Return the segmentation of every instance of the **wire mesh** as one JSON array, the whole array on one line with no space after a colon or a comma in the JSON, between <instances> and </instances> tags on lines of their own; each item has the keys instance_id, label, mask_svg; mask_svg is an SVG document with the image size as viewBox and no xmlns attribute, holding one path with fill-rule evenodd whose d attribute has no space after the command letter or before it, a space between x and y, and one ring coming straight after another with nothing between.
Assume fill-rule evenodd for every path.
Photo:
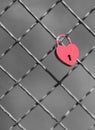
<instances>
[{"instance_id":1,"label":"wire mesh","mask_svg":"<svg viewBox=\"0 0 95 130\"><path fill-rule=\"evenodd\" d=\"M14 83L5 93L0 96L0 102L8 95L13 91L13 89L17 87L17 86L22 89L22 91L26 93L30 98L34 100L35 104L23 115L17 119L8 111L6 109L3 105L0 104L0 109L14 122L12 126L8 129L13 130L17 125L20 129L25 130L27 129L20 123L38 106L40 106L55 122L55 124L49 129L51 130L55 129L59 124L64 130L67 130L71 129L66 127L68 126L65 126L63 120L68 117L70 116L68 115L78 107L76 106L80 106L90 117L94 122L95 120L95 116L83 103L84 99L85 99L90 95L91 95L95 88L95 86L92 86L92 87L84 96L79 99L64 85L64 80L68 78L72 73L72 72L80 66L84 69L91 78L95 80L95 76L88 68L83 62L90 55L94 52L95 46L94 44L92 47L80 60L78 58L76 65L69 70L68 71L60 80L49 70L47 65L44 65L43 61L48 58L51 53L55 50L56 46L54 44L52 47L49 51L45 53L43 57L40 60L23 44L22 39L24 39L38 24L50 35L51 35L54 40L56 40L56 35L46 26L42 20L52 11L53 11L55 7L59 4L66 8L77 20L78 22L66 33L66 37L67 37L73 32L81 25L94 37L95 37L95 34L93 30L87 25L85 21L88 17L90 15L94 12L95 8L95 6L94 6L87 12L83 18L80 18L67 3L63 0L59 0L54 3L40 18L37 17L22 0L14 0L0 12L0 17L4 17L3 16L16 2L20 4L35 20L35 22L18 38L16 38L14 34L1 22L0 21L0 26L15 42L10 46L1 54L0 59L0 60L4 58L5 57L7 57L8 53L14 49L16 45L18 45L35 61L35 63L23 76L18 79L20 80L16 80L16 78L1 65L0 64L0 68L12 81L13 79ZM32 71L38 67L38 64L42 69L42 70L46 72L56 83L43 97L38 100L37 97L32 94L22 83L22 82ZM71 108L63 115L64 114L61 114L61 118L59 120L42 102L48 97L56 90L58 86L62 86L61 87L75 102ZM92 125L89 129L93 129L95 125Z\"/></svg>"}]
</instances>

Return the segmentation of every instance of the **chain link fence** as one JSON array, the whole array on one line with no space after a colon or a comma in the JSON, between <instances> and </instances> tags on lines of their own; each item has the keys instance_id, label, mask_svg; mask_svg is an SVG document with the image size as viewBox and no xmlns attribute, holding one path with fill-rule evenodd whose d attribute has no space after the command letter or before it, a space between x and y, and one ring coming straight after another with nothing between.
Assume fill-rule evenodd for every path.
<instances>
[{"instance_id":1,"label":"chain link fence","mask_svg":"<svg viewBox=\"0 0 95 130\"><path fill-rule=\"evenodd\" d=\"M54 1L43 1L41 4L45 2L48 7L42 8L43 5L35 7L36 2L40 5L41 1L37 1L35 1L33 6L32 3L34 1L13 0L11 1L0 1L0 6L1 10L0 17L0 31L1 35L0 46L0 74L0 88L0 129L8 130L30 130L45 130L83 130L90 130L95 129L95 108L94 102L95 94L94 96L95 82L95 71L94 66L95 62L94 57L95 59L95 43L94 17L95 6L92 6L95 2L93 1L89 10L84 14L83 10L81 9L77 11L77 8L73 9L71 5L78 2L70 1L71 6L69 6L69 2L62 0ZM80 56L76 64L72 67L68 67L59 62L55 57L54 53L56 46L55 44L56 36L61 33L65 33L66 37L70 36L72 40L79 48L80 52ZM87 1L83 1L83 6L88 4Z\"/></svg>"}]
</instances>

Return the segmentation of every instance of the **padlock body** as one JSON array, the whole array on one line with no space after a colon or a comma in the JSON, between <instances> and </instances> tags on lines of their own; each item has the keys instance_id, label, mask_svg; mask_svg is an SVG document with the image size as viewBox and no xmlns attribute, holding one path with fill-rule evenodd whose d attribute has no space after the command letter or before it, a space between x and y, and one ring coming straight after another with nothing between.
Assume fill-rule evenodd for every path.
<instances>
[{"instance_id":1,"label":"padlock body","mask_svg":"<svg viewBox=\"0 0 95 130\"><path fill-rule=\"evenodd\" d=\"M58 45L58 46L55 51L56 53L56 55L61 62L67 64L65 65L71 66L75 64L77 59L79 55L79 50L77 46L75 44L71 43L67 46Z\"/></svg>"}]
</instances>

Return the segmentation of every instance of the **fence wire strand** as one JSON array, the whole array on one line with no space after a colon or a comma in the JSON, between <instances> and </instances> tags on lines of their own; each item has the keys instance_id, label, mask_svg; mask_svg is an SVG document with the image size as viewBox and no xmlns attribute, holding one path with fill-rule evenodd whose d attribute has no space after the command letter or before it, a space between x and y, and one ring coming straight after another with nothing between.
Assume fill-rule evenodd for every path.
<instances>
[{"instance_id":1,"label":"fence wire strand","mask_svg":"<svg viewBox=\"0 0 95 130\"><path fill-rule=\"evenodd\" d=\"M95 33L93 31L84 21L95 9L95 6L88 12L86 14L82 19L75 13L65 1L61 0L56 1L39 19L32 11L31 13L30 9L21 1L23 0L14 0L7 6L6 6L4 10L0 12L0 17L4 15L3 14L7 12L7 10L11 8L14 5L16 1L20 3L27 12L36 20L29 29L26 30L24 34L17 39L0 21L0 24L1 28L7 32L11 38L15 40L15 43L10 46L5 52L1 54L0 59L1 59L10 51L11 51L16 44L19 44L20 47L25 50L25 52L35 60L36 64L30 69L18 80L17 80L6 70L1 66L0 65L0 69L10 77L15 83L13 86L0 97L0 101L9 93L18 85L22 90L26 92L28 96L34 100L35 102L34 106L29 110L21 117L17 120L1 105L0 104L0 109L10 118L14 121L15 124L9 128L12 130L17 124L21 130L26 130L20 123L25 117L29 115L31 111L35 109L38 105L54 120L56 121L56 124L50 129L52 130L58 125L60 125L63 129L68 130L68 128L67 127L63 125L62 121L79 105L85 110L87 114L89 114L91 118L95 120L95 115L90 112L83 104L81 104L84 99L94 91L95 87L95 86L90 89L79 101L62 83L62 81L66 79L80 64L88 74L95 80L95 75L84 65L82 63L88 56L89 55L94 51L95 47L94 45L89 52L85 54L85 55L81 60L77 59L77 62L75 66L69 71L67 73L60 81L54 76L42 62L45 58L47 58L50 53L54 51L55 47L55 45L39 60L21 43L21 41L38 23L55 39L56 39L56 37L53 33L45 24L40 21L45 18L45 16L49 14L59 3L62 3L63 6L67 8L72 15L78 20L78 23L74 24L76 25L66 33L66 37L68 37L71 33L73 31L81 24L95 37ZM37 66L38 65L40 65L43 69L45 71L58 83L54 85L50 91L49 91L39 100L30 93L21 83L21 81L29 75ZM40 103L55 90L58 85L60 85L76 102L73 107L64 114L58 122L57 118L42 104ZM90 127L92 128L91 129L95 126L94 125Z\"/></svg>"},{"instance_id":2,"label":"fence wire strand","mask_svg":"<svg viewBox=\"0 0 95 130\"><path fill-rule=\"evenodd\" d=\"M10 118L12 118L10 119L16 123L18 121L4 108L0 103L0 109ZM18 124L18 127L22 130L27 130L20 124Z\"/></svg>"}]
</instances>

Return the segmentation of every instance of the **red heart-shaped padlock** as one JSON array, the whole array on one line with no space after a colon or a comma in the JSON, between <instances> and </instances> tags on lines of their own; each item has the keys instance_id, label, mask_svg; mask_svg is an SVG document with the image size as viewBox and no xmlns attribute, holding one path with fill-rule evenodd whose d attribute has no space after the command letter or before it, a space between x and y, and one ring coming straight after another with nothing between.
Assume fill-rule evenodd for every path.
<instances>
[{"instance_id":1,"label":"red heart-shaped padlock","mask_svg":"<svg viewBox=\"0 0 95 130\"><path fill-rule=\"evenodd\" d=\"M70 38L68 38L68 40L70 44L66 46L59 45L59 39L60 37L64 37L66 35L62 34L58 36L56 43L57 43L56 54L59 60L69 66L71 66L75 64L77 59L79 55L79 51L78 47L74 44L72 43Z\"/></svg>"}]
</instances>

